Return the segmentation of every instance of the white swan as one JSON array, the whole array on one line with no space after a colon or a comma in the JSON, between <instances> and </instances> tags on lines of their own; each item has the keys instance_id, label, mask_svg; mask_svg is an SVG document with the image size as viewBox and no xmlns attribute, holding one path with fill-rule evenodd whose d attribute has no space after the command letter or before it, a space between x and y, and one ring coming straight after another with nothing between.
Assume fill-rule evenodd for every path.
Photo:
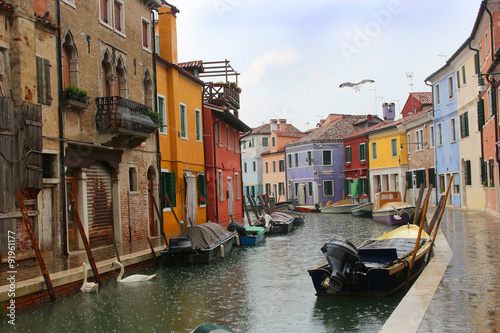
<instances>
[{"instance_id":1,"label":"white swan","mask_svg":"<svg viewBox=\"0 0 500 333\"><path fill-rule=\"evenodd\" d=\"M84 279L82 287L80 288L82 292L97 292L98 290L98 284L97 284L93 282L87 282L87 267L84 261L81 264L83 268L84 272Z\"/></svg>"},{"instance_id":2,"label":"white swan","mask_svg":"<svg viewBox=\"0 0 500 333\"><path fill-rule=\"evenodd\" d=\"M117 279L117 282L122 283L124 283L137 282L150 280L156 276L156 274L152 275L147 275L137 274L129 276L123 279L122 278L122 277L124 273L124 269L123 265L119 262L115 260L111 266L112 268L116 263L120 268L120 273Z\"/></svg>"}]
</instances>

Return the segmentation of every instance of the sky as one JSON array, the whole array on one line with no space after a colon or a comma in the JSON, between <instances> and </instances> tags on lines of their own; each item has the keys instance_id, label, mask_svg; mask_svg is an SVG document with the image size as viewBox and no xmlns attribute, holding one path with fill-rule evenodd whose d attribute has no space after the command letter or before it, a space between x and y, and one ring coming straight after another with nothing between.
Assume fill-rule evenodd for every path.
<instances>
[{"instance_id":1,"label":"sky","mask_svg":"<svg viewBox=\"0 0 500 333\"><path fill-rule=\"evenodd\" d=\"M192 0L186 1L168 0L181 11L177 15L178 62L199 60L208 61L229 60L232 67L239 72L238 84L241 88L239 118L252 128L268 122L271 118L285 119L302 131L312 128L331 113L342 114L376 114L382 117L382 103L395 103L398 115L411 92L431 92L424 81L431 74L443 66L447 60L470 35L480 6L481 0L286 0ZM359 92L338 86L344 82L358 82L369 78L376 82L364 84Z\"/></svg>"}]
</instances>

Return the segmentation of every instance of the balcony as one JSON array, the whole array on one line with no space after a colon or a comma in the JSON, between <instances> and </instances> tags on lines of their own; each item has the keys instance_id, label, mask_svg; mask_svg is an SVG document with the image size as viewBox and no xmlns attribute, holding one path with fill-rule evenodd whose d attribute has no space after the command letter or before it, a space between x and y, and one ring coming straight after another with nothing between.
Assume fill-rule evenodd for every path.
<instances>
[{"instance_id":1,"label":"balcony","mask_svg":"<svg viewBox=\"0 0 500 333\"><path fill-rule=\"evenodd\" d=\"M233 110L239 110L240 106L240 95L241 89L232 83L214 83L210 82L204 85L203 98L204 102L223 107L227 107Z\"/></svg>"},{"instance_id":2,"label":"balcony","mask_svg":"<svg viewBox=\"0 0 500 333\"><path fill-rule=\"evenodd\" d=\"M155 132L159 124L159 119L155 116L150 115L151 107L119 96L114 96L110 97L102 97L96 98L96 125L101 135L101 144L118 147L129 148L136 147L149 138L151 133Z\"/></svg>"}]
</instances>

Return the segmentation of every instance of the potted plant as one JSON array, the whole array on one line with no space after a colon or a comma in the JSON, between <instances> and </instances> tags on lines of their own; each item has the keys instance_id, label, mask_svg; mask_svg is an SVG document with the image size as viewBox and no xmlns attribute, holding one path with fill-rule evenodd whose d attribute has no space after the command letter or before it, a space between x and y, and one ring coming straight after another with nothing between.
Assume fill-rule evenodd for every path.
<instances>
[{"instance_id":1,"label":"potted plant","mask_svg":"<svg viewBox=\"0 0 500 333\"><path fill-rule=\"evenodd\" d=\"M81 89L74 85L67 86L69 87L64 88L64 95L65 99L74 99L79 101L83 103L87 103L88 98L88 94L86 90Z\"/></svg>"},{"instance_id":2,"label":"potted plant","mask_svg":"<svg viewBox=\"0 0 500 333\"><path fill-rule=\"evenodd\" d=\"M160 115L159 113L152 110L150 110L149 109L148 114L153 121L154 122L157 124L161 123L160 122Z\"/></svg>"}]
</instances>

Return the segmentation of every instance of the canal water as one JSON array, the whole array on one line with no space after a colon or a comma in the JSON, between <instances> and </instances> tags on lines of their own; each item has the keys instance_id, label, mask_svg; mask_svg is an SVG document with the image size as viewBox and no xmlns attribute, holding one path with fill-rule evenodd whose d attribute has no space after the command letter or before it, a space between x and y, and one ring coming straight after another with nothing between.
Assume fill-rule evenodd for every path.
<instances>
[{"instance_id":1,"label":"canal water","mask_svg":"<svg viewBox=\"0 0 500 333\"><path fill-rule=\"evenodd\" d=\"M382 326L402 298L402 294L385 298L335 297L317 297L307 270L326 261L320 249L327 239L333 234L342 235L358 246L367 238L378 236L394 227L376 222L369 218L360 218L349 215L315 214L306 214L306 222L287 235L268 236L259 246L234 248L229 256L212 264L180 267L153 266L139 273L149 274L158 273L152 281L129 284L119 284L112 280L101 285L98 294L75 293L59 300L55 304L29 308L17 314L15 328L8 325L4 317L0 325L0 332L12 331L17 332L188 332L200 324L208 322L229 326L234 332L377 332Z\"/></svg>"}]
</instances>

